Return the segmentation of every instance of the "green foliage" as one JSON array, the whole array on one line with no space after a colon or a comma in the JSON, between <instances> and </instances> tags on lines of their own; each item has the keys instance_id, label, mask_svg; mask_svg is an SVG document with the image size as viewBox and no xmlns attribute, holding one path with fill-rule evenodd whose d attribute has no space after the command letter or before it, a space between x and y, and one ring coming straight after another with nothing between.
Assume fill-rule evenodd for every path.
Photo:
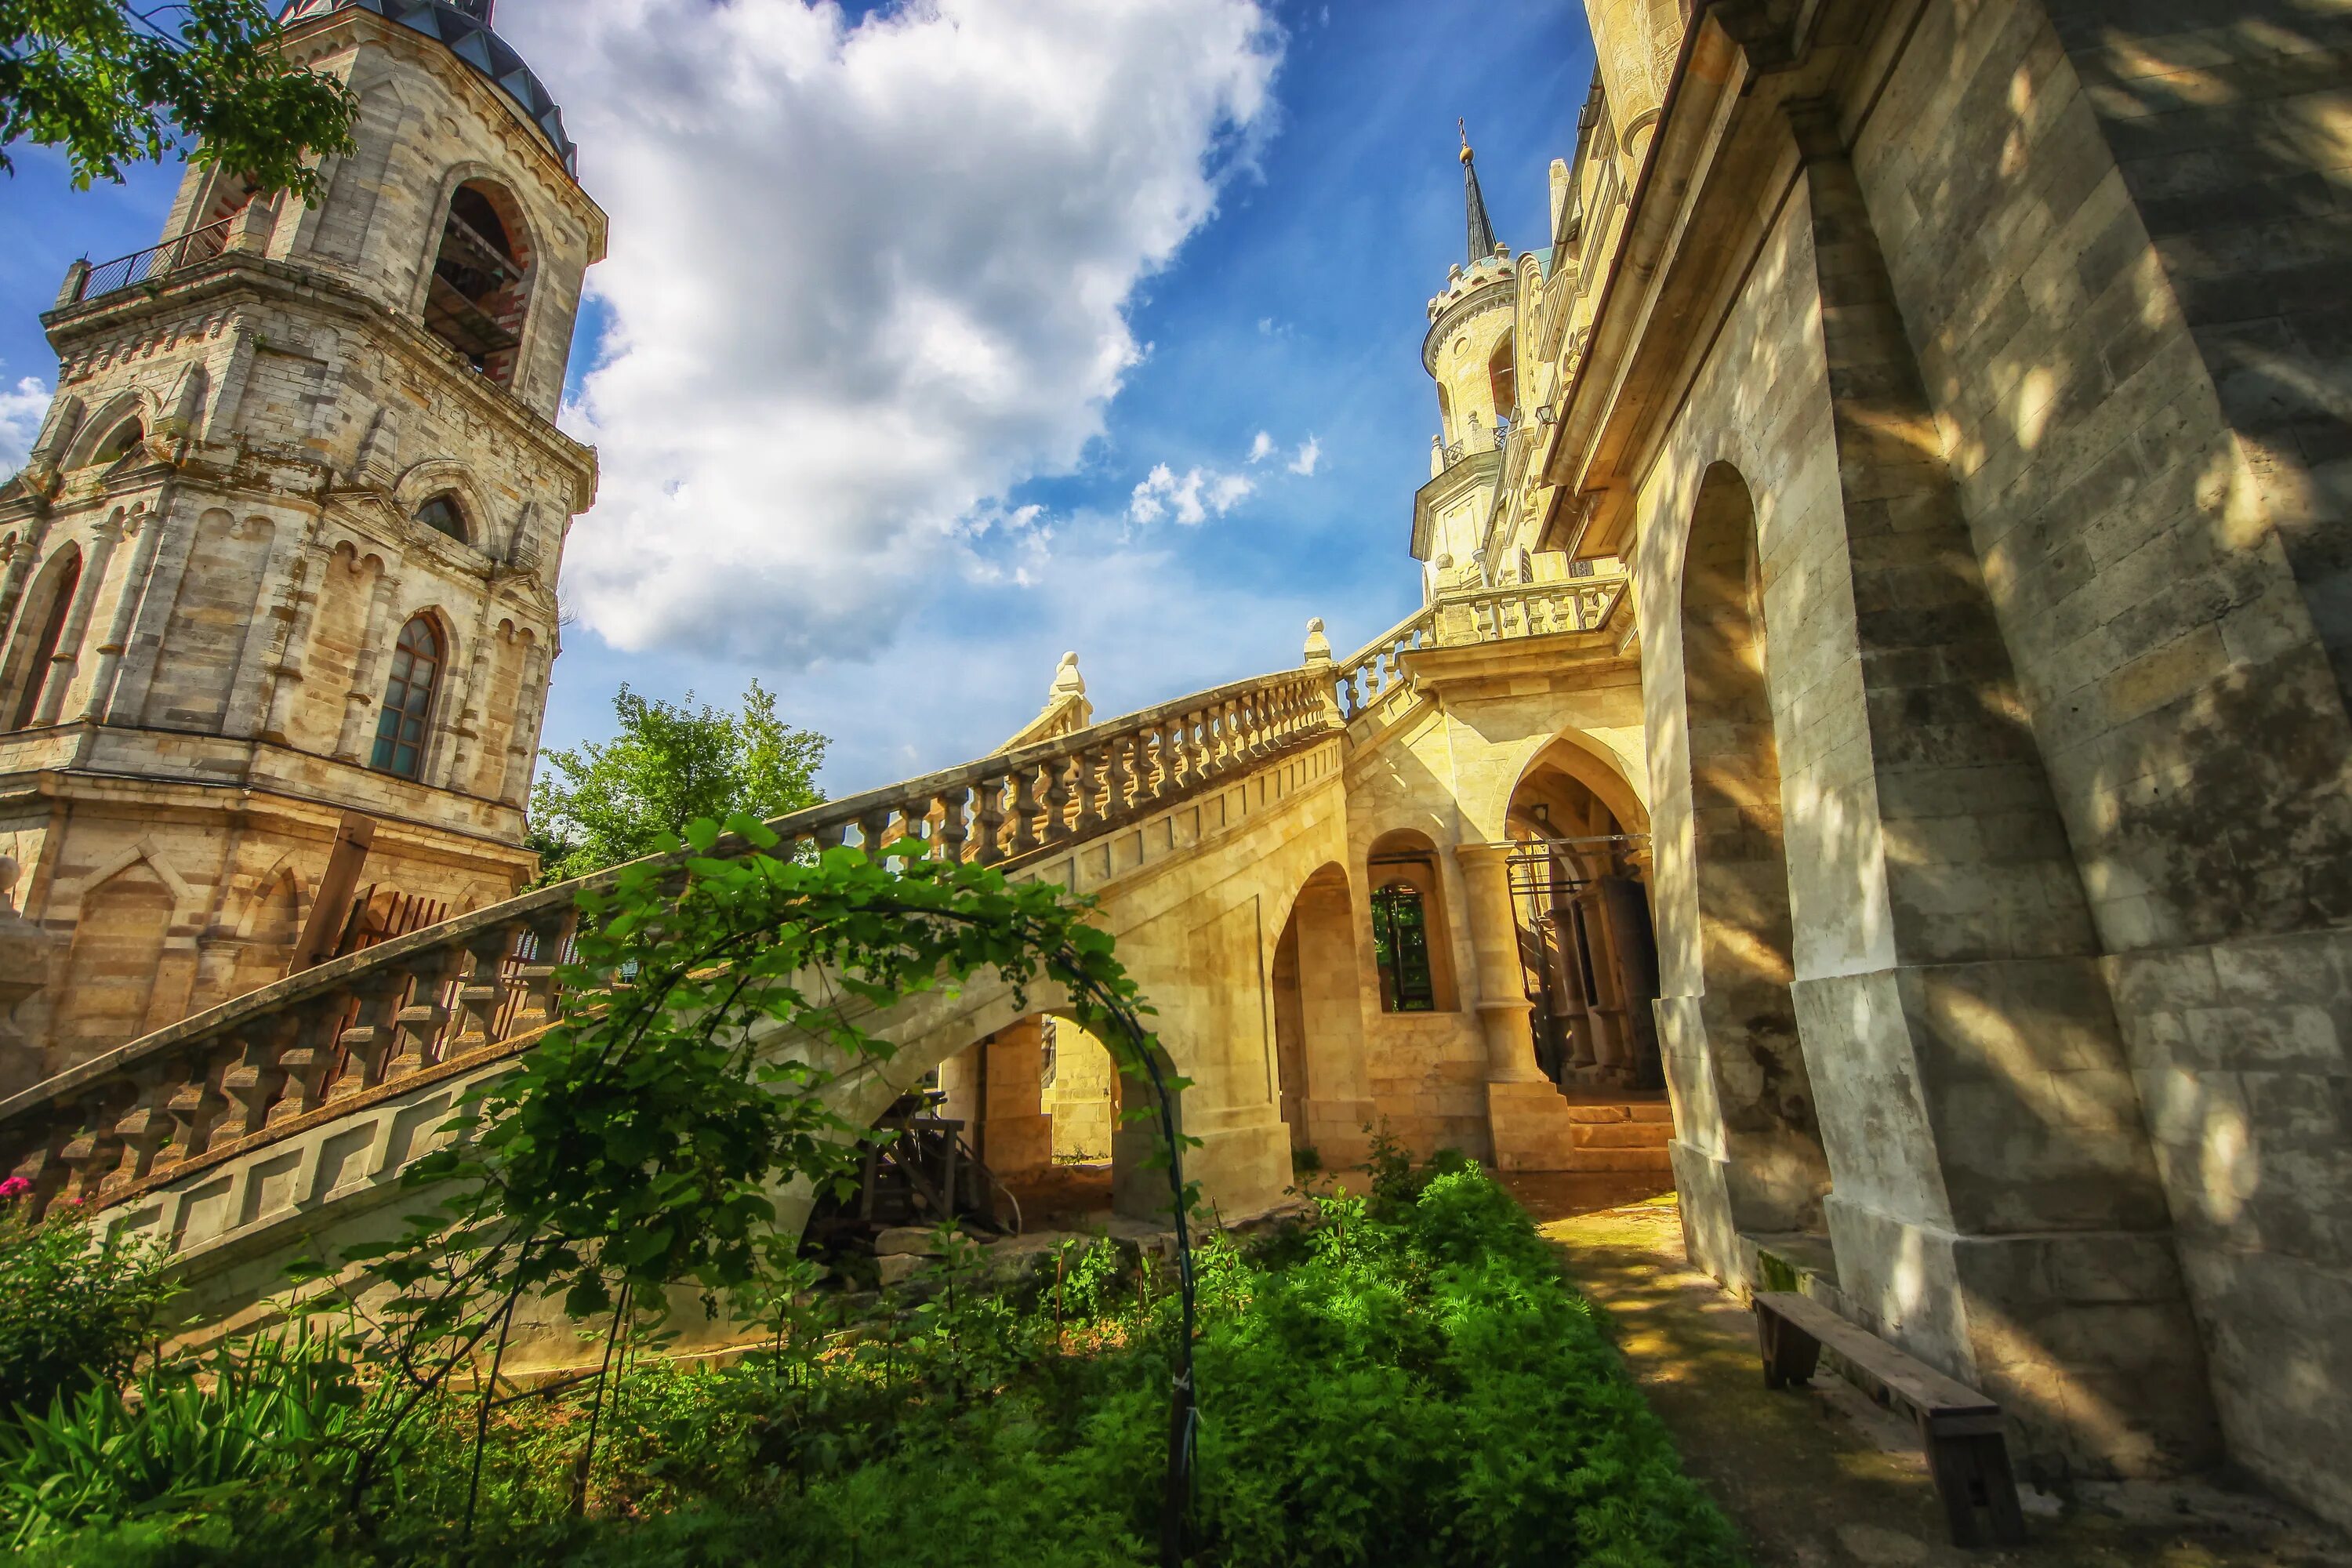
<instances>
[{"instance_id":1,"label":"green foliage","mask_svg":"<svg viewBox=\"0 0 2352 1568\"><path fill-rule=\"evenodd\" d=\"M301 1488L333 1479L349 1468L350 1447L341 1441L364 1404L350 1366L314 1338L299 1337L288 1342L263 1340L236 1352L224 1351L200 1367L151 1368L140 1375L128 1396L111 1383L56 1395L45 1415L24 1409L14 1422L0 1422L0 1532L16 1551L79 1525L219 1510L267 1487Z\"/></svg>"},{"instance_id":2,"label":"green foliage","mask_svg":"<svg viewBox=\"0 0 2352 1568\"><path fill-rule=\"evenodd\" d=\"M14 168L5 148L21 139L65 150L78 189L101 178L120 183L126 163L158 162L177 149L196 162L246 174L264 191L292 190L312 203L323 194L313 158L354 151L350 130L358 101L342 84L278 58L269 46L276 26L263 0L185 0L166 6L131 0L0 0L0 171Z\"/></svg>"},{"instance_id":3,"label":"green foliage","mask_svg":"<svg viewBox=\"0 0 2352 1568\"><path fill-rule=\"evenodd\" d=\"M323 1490L333 1471L313 1459L200 1500L174 1517L127 1515L40 1547L34 1564L197 1568L255 1562L262 1541L274 1568L415 1568L461 1563L585 1568L752 1564L795 1568L919 1562L940 1568L1138 1568L1155 1562L1156 1499L1176 1316L1168 1274L1129 1247L1100 1241L1039 1257L1036 1274L1003 1289L985 1289L975 1259L952 1256L931 1295L854 1320L804 1301L772 1347L729 1366L649 1363L618 1376L601 1413L606 1437L583 1477L577 1439L593 1395L583 1389L506 1405L491 1424L473 1540L463 1533L475 1417L468 1402L440 1395L401 1440L396 1499L362 1529ZM1731 1530L1689 1479L1584 1304L1561 1281L1535 1230L1491 1178L1468 1166L1419 1173L1409 1205L1323 1194L1315 1221L1268 1249L1213 1238L1199 1253L1202 1454L1192 1562L1228 1568L1547 1568L1564 1562L1622 1568L1733 1568L1742 1557Z\"/></svg>"},{"instance_id":4,"label":"green foliage","mask_svg":"<svg viewBox=\"0 0 2352 1568\"><path fill-rule=\"evenodd\" d=\"M148 1242L112 1233L96 1237L77 1205L60 1203L40 1224L26 1225L12 1215L0 1219L0 1301L10 1305L0 1312L0 1416L18 1406L45 1409L55 1397L121 1382L154 1337L178 1289L167 1279L162 1250Z\"/></svg>"},{"instance_id":5,"label":"green foliage","mask_svg":"<svg viewBox=\"0 0 2352 1568\"><path fill-rule=\"evenodd\" d=\"M775 698L754 680L746 691L740 713L694 706L691 692L682 706L644 698L623 685L614 702L620 731L611 742L549 752L533 793L530 845L541 855L546 879L570 879L655 852L663 836L679 834L695 819L723 820L738 813L764 820L823 802L814 779L828 743L824 736L789 726L777 716Z\"/></svg>"}]
</instances>

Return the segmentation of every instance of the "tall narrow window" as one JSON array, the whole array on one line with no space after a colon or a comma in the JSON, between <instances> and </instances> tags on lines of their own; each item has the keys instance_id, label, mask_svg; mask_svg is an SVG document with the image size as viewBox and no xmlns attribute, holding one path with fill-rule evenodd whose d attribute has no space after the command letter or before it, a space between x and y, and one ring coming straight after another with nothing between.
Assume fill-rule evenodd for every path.
<instances>
[{"instance_id":1,"label":"tall narrow window","mask_svg":"<svg viewBox=\"0 0 2352 1568\"><path fill-rule=\"evenodd\" d=\"M1399 881L1373 891L1370 900L1375 956L1380 974L1384 1012L1434 1011L1435 993L1430 958L1426 915L1420 891L1408 884Z\"/></svg>"},{"instance_id":2,"label":"tall narrow window","mask_svg":"<svg viewBox=\"0 0 2352 1568\"><path fill-rule=\"evenodd\" d=\"M14 672L18 696L9 717L8 730L21 730L33 722L46 688L55 671L54 660L69 608L78 588L81 561L79 550L69 544L50 564L27 605L22 626L34 629L28 641L21 632L16 650L19 666Z\"/></svg>"},{"instance_id":3,"label":"tall narrow window","mask_svg":"<svg viewBox=\"0 0 2352 1568\"><path fill-rule=\"evenodd\" d=\"M1516 415L1515 349L1512 336L1507 332L1498 343L1491 357L1488 369L1492 403L1499 426Z\"/></svg>"},{"instance_id":4,"label":"tall narrow window","mask_svg":"<svg viewBox=\"0 0 2352 1568\"><path fill-rule=\"evenodd\" d=\"M443 658L442 642L430 620L421 615L406 623L396 646L380 715L372 767L413 780L420 776L431 710Z\"/></svg>"}]
</instances>

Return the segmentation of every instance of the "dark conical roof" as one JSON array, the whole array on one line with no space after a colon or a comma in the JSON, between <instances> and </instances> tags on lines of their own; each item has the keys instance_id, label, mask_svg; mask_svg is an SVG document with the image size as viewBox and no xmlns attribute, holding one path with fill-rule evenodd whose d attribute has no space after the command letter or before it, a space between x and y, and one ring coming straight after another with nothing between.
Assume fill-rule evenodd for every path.
<instances>
[{"instance_id":1,"label":"dark conical roof","mask_svg":"<svg viewBox=\"0 0 2352 1568\"><path fill-rule=\"evenodd\" d=\"M1486 207L1475 169L1474 154L1467 142L1465 127L1459 158L1465 171L1467 216L1467 261L1474 263L1493 255L1496 241Z\"/></svg>"},{"instance_id":2,"label":"dark conical roof","mask_svg":"<svg viewBox=\"0 0 2352 1568\"><path fill-rule=\"evenodd\" d=\"M458 58L504 92L540 132L576 179L576 149L565 132L561 110L520 55L490 29L495 0L286 0L279 16L280 26L290 26L348 9L368 10L443 43Z\"/></svg>"}]
</instances>

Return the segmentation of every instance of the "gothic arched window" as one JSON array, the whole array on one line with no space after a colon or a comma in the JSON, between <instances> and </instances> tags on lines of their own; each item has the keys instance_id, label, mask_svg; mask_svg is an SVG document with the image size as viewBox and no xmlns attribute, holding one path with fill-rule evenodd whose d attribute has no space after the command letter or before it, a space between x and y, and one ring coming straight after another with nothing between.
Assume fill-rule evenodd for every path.
<instances>
[{"instance_id":1,"label":"gothic arched window","mask_svg":"<svg viewBox=\"0 0 2352 1568\"><path fill-rule=\"evenodd\" d=\"M1498 426L1514 416L1516 410L1516 385L1514 344L1512 335L1507 332L1497 344L1490 359L1488 369L1490 395Z\"/></svg>"},{"instance_id":2,"label":"gothic arched window","mask_svg":"<svg viewBox=\"0 0 2352 1568\"><path fill-rule=\"evenodd\" d=\"M1373 891L1370 900L1374 946L1384 1010L1391 1013L1435 1010L1435 988L1431 962L1427 915L1420 889L1401 879Z\"/></svg>"},{"instance_id":3,"label":"gothic arched window","mask_svg":"<svg viewBox=\"0 0 2352 1568\"><path fill-rule=\"evenodd\" d=\"M16 697L9 714L8 730L22 730L31 723L37 713L43 693L54 672L54 661L64 625L78 587L82 563L79 549L69 543L48 563L26 599L9 676Z\"/></svg>"},{"instance_id":4,"label":"gothic arched window","mask_svg":"<svg viewBox=\"0 0 2352 1568\"><path fill-rule=\"evenodd\" d=\"M462 542L470 542L464 512L454 495L445 492L429 499L420 506L414 516L417 522Z\"/></svg>"},{"instance_id":5,"label":"gothic arched window","mask_svg":"<svg viewBox=\"0 0 2352 1568\"><path fill-rule=\"evenodd\" d=\"M431 618L419 615L408 621L398 638L381 709L372 764L374 769L414 780L421 775L431 711L444 659L443 642Z\"/></svg>"}]
</instances>

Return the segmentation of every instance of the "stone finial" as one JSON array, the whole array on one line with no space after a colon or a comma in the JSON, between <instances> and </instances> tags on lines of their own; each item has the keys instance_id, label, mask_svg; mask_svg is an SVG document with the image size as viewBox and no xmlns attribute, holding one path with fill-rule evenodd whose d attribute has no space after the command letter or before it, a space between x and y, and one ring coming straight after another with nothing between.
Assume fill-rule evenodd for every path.
<instances>
[{"instance_id":1,"label":"stone finial","mask_svg":"<svg viewBox=\"0 0 2352 1568\"><path fill-rule=\"evenodd\" d=\"M1325 624L1322 618L1315 617L1308 620L1303 661L1308 666L1326 665L1333 662L1332 648L1325 631Z\"/></svg>"},{"instance_id":2,"label":"stone finial","mask_svg":"<svg viewBox=\"0 0 2352 1568\"><path fill-rule=\"evenodd\" d=\"M1051 689L1051 698L1059 699L1067 696L1085 696L1087 689L1086 683L1079 668L1078 657L1074 650L1062 655Z\"/></svg>"}]
</instances>

